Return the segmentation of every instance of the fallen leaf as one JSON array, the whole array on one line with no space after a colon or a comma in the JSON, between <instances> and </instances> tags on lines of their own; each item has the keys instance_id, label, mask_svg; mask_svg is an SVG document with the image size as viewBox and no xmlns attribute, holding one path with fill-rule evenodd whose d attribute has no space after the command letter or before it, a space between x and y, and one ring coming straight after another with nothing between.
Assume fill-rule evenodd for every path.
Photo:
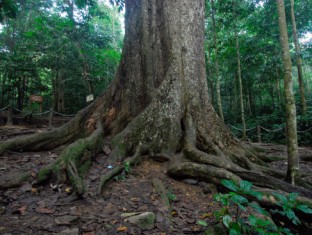
<instances>
[{"instance_id":1,"label":"fallen leaf","mask_svg":"<svg viewBox=\"0 0 312 235\"><path fill-rule=\"evenodd\" d=\"M18 210L21 215L25 215L27 206L26 205L21 207L18 209Z\"/></svg>"},{"instance_id":2,"label":"fallen leaf","mask_svg":"<svg viewBox=\"0 0 312 235\"><path fill-rule=\"evenodd\" d=\"M52 210L47 208L37 207L36 210L37 213L46 214L52 214L55 212Z\"/></svg>"},{"instance_id":3,"label":"fallen leaf","mask_svg":"<svg viewBox=\"0 0 312 235\"><path fill-rule=\"evenodd\" d=\"M117 231L122 232L124 232L128 230L129 229L125 226L121 226L117 228Z\"/></svg>"},{"instance_id":4,"label":"fallen leaf","mask_svg":"<svg viewBox=\"0 0 312 235\"><path fill-rule=\"evenodd\" d=\"M117 220L112 220L111 223L113 224L115 224L119 221Z\"/></svg>"},{"instance_id":5,"label":"fallen leaf","mask_svg":"<svg viewBox=\"0 0 312 235\"><path fill-rule=\"evenodd\" d=\"M200 219L204 219L210 217L214 216L213 215L212 213L205 213L201 215L200 218Z\"/></svg>"},{"instance_id":6,"label":"fallen leaf","mask_svg":"<svg viewBox=\"0 0 312 235\"><path fill-rule=\"evenodd\" d=\"M140 202L140 198L131 198L130 200L134 202Z\"/></svg>"},{"instance_id":7,"label":"fallen leaf","mask_svg":"<svg viewBox=\"0 0 312 235\"><path fill-rule=\"evenodd\" d=\"M34 188L34 186L31 190L32 193L38 193L38 188Z\"/></svg>"},{"instance_id":8,"label":"fallen leaf","mask_svg":"<svg viewBox=\"0 0 312 235\"><path fill-rule=\"evenodd\" d=\"M61 216L56 218L55 221L56 224L61 225L68 225L75 221L75 219L76 221L78 217L76 216L64 215L66 216Z\"/></svg>"},{"instance_id":9,"label":"fallen leaf","mask_svg":"<svg viewBox=\"0 0 312 235\"><path fill-rule=\"evenodd\" d=\"M70 193L72 192L72 188L71 187L67 187L65 190L65 192L69 194Z\"/></svg>"}]
</instances>

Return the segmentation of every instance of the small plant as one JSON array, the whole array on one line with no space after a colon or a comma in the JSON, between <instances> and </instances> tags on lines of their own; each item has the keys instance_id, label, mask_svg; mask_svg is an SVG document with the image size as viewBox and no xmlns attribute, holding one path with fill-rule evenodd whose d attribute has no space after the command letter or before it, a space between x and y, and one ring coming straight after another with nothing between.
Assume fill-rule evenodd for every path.
<instances>
[{"instance_id":1,"label":"small plant","mask_svg":"<svg viewBox=\"0 0 312 235\"><path fill-rule=\"evenodd\" d=\"M169 201L176 201L177 200L177 196L175 194L174 195L170 189L167 193L167 198L168 196Z\"/></svg>"},{"instance_id":2,"label":"small plant","mask_svg":"<svg viewBox=\"0 0 312 235\"><path fill-rule=\"evenodd\" d=\"M299 194L294 193L290 193L290 194L286 196L276 193L275 192L274 196L277 200L276 204L284 210L277 210L279 209L271 210L269 211L273 214L277 214L276 213L287 217L292 223L296 225L300 225L302 223L301 222L294 212L294 208L308 214L312 214L312 209L307 206L308 205L298 203L296 199L298 195Z\"/></svg>"},{"instance_id":3,"label":"small plant","mask_svg":"<svg viewBox=\"0 0 312 235\"><path fill-rule=\"evenodd\" d=\"M130 173L130 163L126 161L125 163L124 161L124 169L126 173L126 174Z\"/></svg>"},{"instance_id":4,"label":"small plant","mask_svg":"<svg viewBox=\"0 0 312 235\"><path fill-rule=\"evenodd\" d=\"M113 178L117 181L122 181L126 180L127 175L130 173L131 168L130 163L126 161L126 162L123 163L124 171L121 175L116 176Z\"/></svg>"},{"instance_id":5,"label":"small plant","mask_svg":"<svg viewBox=\"0 0 312 235\"><path fill-rule=\"evenodd\" d=\"M289 229L279 227L270 219L270 213L260 206L257 202L249 201L246 197L254 197L261 201L263 196L262 194L252 189L252 183L246 181L242 181L238 184L230 180L222 180L221 183L227 188L232 191L227 194L221 194L221 193L214 195L214 199L222 204L224 206L218 211L214 213L217 220L221 220L225 227L229 230L229 234L233 235L240 234L269 234L273 235L282 234L292 234ZM276 203L282 210L277 209L269 211L272 213L278 213L286 217L296 225L300 224L300 221L293 210L297 209L306 213L312 214L312 209L306 205L298 203L296 199L297 195L295 194L289 194L287 197L277 193L273 195L277 201ZM252 214L253 210L259 215Z\"/></svg>"}]
</instances>

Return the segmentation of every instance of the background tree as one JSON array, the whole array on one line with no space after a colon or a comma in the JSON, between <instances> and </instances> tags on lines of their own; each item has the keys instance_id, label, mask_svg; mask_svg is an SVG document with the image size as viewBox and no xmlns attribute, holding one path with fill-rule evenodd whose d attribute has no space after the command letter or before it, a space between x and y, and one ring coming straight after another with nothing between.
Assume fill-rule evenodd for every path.
<instances>
[{"instance_id":1,"label":"background tree","mask_svg":"<svg viewBox=\"0 0 312 235\"><path fill-rule=\"evenodd\" d=\"M288 162L288 166L287 170L286 179L294 185L295 181L299 174L299 161L298 152L297 129L296 113L295 100L293 95L292 72L292 66L289 45L286 19L284 3L284 0L277 0L278 19L280 35L280 41L282 53L284 70L284 80L285 98L287 121L287 144Z\"/></svg>"},{"instance_id":2,"label":"background tree","mask_svg":"<svg viewBox=\"0 0 312 235\"><path fill-rule=\"evenodd\" d=\"M223 103L225 123L229 124L244 130L239 112L239 82L237 78L237 55L235 45L234 21L236 23L239 34L242 82L244 98L243 96L243 102L245 109L246 127L250 128L260 125L267 128L275 130L285 128L286 117L284 111L284 101L282 71L282 63L279 50L279 34L277 24L278 21L275 1L235 1L239 13L238 13L235 20L232 7L233 1L215 1L216 15L215 14L216 25L223 25L216 28L219 35L219 49L221 82L221 94ZM303 38L306 32L311 30L307 14L310 10L304 10L304 7L308 8L311 4L311 1L304 2L295 1L296 15L300 21L298 25L299 38ZM284 132L280 131L278 132L263 132L263 141L272 142L286 143ZM298 125L299 130L307 130L311 124L308 114L298 116ZM298 139L300 144L308 145L312 139L312 135L308 132L300 133ZM300 87L295 78L294 89L296 99L300 105ZM206 17L207 25L207 34L213 35L211 17ZM308 61L311 56L304 46L301 54L304 59ZM256 130L252 129L247 132L249 138L256 141ZM214 42L208 36L205 43L210 45ZM232 130L240 137L242 137L242 131ZM290 5L286 5L286 12L290 13ZM292 53L295 50L294 44L290 44ZM214 55L210 49L210 56L213 60ZM288 27L289 34L291 32L291 23ZM295 54L291 53L294 59ZM297 74L292 74L296 78ZM311 80L305 79L309 83ZM309 45L306 41L305 45Z\"/></svg>"},{"instance_id":3,"label":"background tree","mask_svg":"<svg viewBox=\"0 0 312 235\"><path fill-rule=\"evenodd\" d=\"M296 22L295 15L294 4L294 0L290 0L291 8L291 17L292 29L295 47L296 53L296 61L298 73L298 77L300 92L300 93L301 113L304 114L306 113L307 109L305 98L305 93L304 82L302 65L300 48L299 39L298 39Z\"/></svg>"}]
</instances>

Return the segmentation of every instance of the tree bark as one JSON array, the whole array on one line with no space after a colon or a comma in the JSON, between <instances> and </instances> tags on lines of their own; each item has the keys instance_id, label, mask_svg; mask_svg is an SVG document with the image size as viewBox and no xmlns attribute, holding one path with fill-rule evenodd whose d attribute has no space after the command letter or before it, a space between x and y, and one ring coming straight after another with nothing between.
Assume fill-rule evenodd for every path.
<instances>
[{"instance_id":1,"label":"tree bark","mask_svg":"<svg viewBox=\"0 0 312 235\"><path fill-rule=\"evenodd\" d=\"M208 95L210 95L210 101L212 105L213 107L215 103L215 101L214 96L215 98L215 96L213 80L213 75L211 61L210 57L210 53L208 50L206 53L206 65L208 72L207 70L207 75L208 91Z\"/></svg>"},{"instance_id":2,"label":"tree bark","mask_svg":"<svg viewBox=\"0 0 312 235\"><path fill-rule=\"evenodd\" d=\"M125 0L126 12L125 17L126 27L122 57L115 79L107 90L91 104L81 111L69 122L60 128L30 136L7 141L0 144L0 154L8 150L30 150L51 149L63 144L69 144L55 163L44 168L38 173L38 182L44 182L54 175L60 181L66 180L66 175L73 184L77 194L82 195L85 189L82 175L78 173L85 170L93 156L100 150L104 141L110 141L112 150L110 161L122 162L102 179L97 191L101 192L103 185L111 178L123 170L123 163L136 164L144 154L156 159L167 159L168 163L168 174L177 178L195 178L219 184L221 179L231 179L239 182L243 179L249 180L258 186L289 192L296 191L307 197L312 197L312 193L308 190L293 186L281 180L285 175L272 169L248 146L241 143L235 138L217 115L208 100L204 50L204 0L192 1L187 0L171 1L149 0Z\"/></svg>"},{"instance_id":3,"label":"tree bark","mask_svg":"<svg viewBox=\"0 0 312 235\"><path fill-rule=\"evenodd\" d=\"M294 185L296 180L299 176L299 161L298 150L297 129L296 112L295 101L293 93L292 68L291 58L290 53L287 27L285 11L284 0L277 0L278 20L280 35L280 43L282 51L283 64L284 68L284 87L286 104L287 126L287 141L288 163L288 167L286 176L286 180L290 182Z\"/></svg>"},{"instance_id":4,"label":"tree bark","mask_svg":"<svg viewBox=\"0 0 312 235\"><path fill-rule=\"evenodd\" d=\"M215 18L214 0L211 0L211 13L213 32L214 45L215 53L215 64L216 82L216 89L217 97L218 113L221 119L224 120L223 110L222 103L221 95L220 82L219 62L219 57L218 59L219 54L218 50L217 39L216 27Z\"/></svg>"},{"instance_id":5,"label":"tree bark","mask_svg":"<svg viewBox=\"0 0 312 235\"><path fill-rule=\"evenodd\" d=\"M235 26L235 40L236 44L237 62L237 71L239 86L239 91L240 107L241 119L243 131L242 132L242 140L246 140L247 136L246 135L246 130L245 115L244 106L243 91L242 78L241 67L240 52L238 36L237 29ZM234 10L235 12L235 9Z\"/></svg>"},{"instance_id":6,"label":"tree bark","mask_svg":"<svg viewBox=\"0 0 312 235\"><path fill-rule=\"evenodd\" d=\"M290 0L291 8L291 15L292 29L294 40L295 47L296 53L296 61L298 72L298 78L300 93L301 113L301 114L305 114L307 110L307 107L305 97L304 80L302 64L300 46L299 41L297 33L296 21L295 17L294 4L294 0Z\"/></svg>"}]
</instances>

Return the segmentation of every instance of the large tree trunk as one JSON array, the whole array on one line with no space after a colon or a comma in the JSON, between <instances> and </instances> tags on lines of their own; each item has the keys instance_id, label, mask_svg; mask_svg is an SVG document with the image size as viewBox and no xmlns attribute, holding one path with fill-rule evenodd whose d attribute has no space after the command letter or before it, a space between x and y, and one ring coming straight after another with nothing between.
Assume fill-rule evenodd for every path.
<instances>
[{"instance_id":1,"label":"large tree trunk","mask_svg":"<svg viewBox=\"0 0 312 235\"><path fill-rule=\"evenodd\" d=\"M143 155L148 154L150 157L169 161L168 174L174 177L190 177L212 182L218 184L221 179L232 179L238 182L242 179L246 179L259 186L282 190L287 192L296 191L310 197L311 191L294 186L282 181L284 174L270 169L251 149L243 145L234 137L216 114L208 100L204 52L204 0L192 1L187 0L171 1L149 0L126 0L126 31L122 58L115 79L107 91L86 108L78 113L75 118L62 127L46 133L42 133L5 142L0 145L0 154L9 149L28 150L50 149L65 143L72 142L63 152L55 164L46 167L38 173L38 182L46 181L51 175L55 175L59 181L65 179L66 171L78 194L82 194L85 189L79 168L86 167L91 159L102 147L103 139L110 140L113 151L110 155L111 161L125 161L131 164L137 163ZM102 178L99 191L108 180L124 168L120 165Z\"/></svg>"}]
</instances>

